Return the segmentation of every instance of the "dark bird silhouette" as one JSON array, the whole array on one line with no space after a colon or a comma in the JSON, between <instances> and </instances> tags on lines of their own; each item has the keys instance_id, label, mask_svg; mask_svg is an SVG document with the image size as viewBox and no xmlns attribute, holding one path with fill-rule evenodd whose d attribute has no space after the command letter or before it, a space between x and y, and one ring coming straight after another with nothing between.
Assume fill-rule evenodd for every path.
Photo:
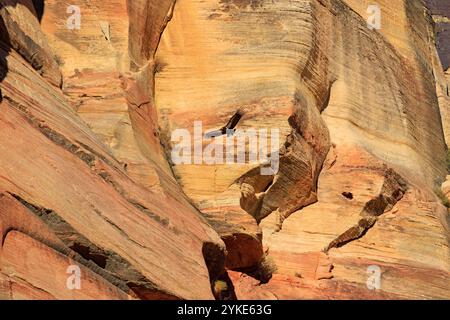
<instances>
[{"instance_id":1,"label":"dark bird silhouette","mask_svg":"<svg viewBox=\"0 0 450 320\"><path fill-rule=\"evenodd\" d=\"M243 115L241 111L237 111L230 119L227 124L223 127L221 129L212 131L205 134L205 137L209 138L216 137L226 134L229 136L233 135L235 131L235 128L241 119Z\"/></svg>"}]
</instances>

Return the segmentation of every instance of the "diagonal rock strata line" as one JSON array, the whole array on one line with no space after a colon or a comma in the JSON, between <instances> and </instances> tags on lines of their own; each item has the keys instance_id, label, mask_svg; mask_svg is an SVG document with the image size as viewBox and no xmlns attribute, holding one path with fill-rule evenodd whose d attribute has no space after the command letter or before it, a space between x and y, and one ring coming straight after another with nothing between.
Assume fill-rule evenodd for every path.
<instances>
[{"instance_id":1,"label":"diagonal rock strata line","mask_svg":"<svg viewBox=\"0 0 450 320\"><path fill-rule=\"evenodd\" d=\"M332 248L338 248L350 242L358 239L365 235L368 230L374 226L377 221L379 216L389 211L394 207L396 203L402 199L408 188L407 183L401 176L392 169L388 168L384 174L385 179L380 194L376 197L366 203L360 215L361 217L357 224L350 228L330 243L323 251L327 252Z\"/></svg>"},{"instance_id":2,"label":"diagonal rock strata line","mask_svg":"<svg viewBox=\"0 0 450 320\"><path fill-rule=\"evenodd\" d=\"M7 96L4 98L15 108L19 110L32 125L39 129L40 132L50 140L61 147L75 155L92 169L97 172L98 176L102 178L107 183L111 185L118 193L126 198L126 200L142 212L165 227L169 227L178 234L179 231L169 226L169 220L166 218L162 218L152 212L146 207L135 200L128 198L122 187L116 183L109 173L103 170L96 170L96 164L99 159L112 167L115 167L112 162L88 146L78 141L77 144L73 143L67 138L49 127L43 122L31 115L25 106L24 107Z\"/></svg>"},{"instance_id":3,"label":"diagonal rock strata line","mask_svg":"<svg viewBox=\"0 0 450 320\"><path fill-rule=\"evenodd\" d=\"M53 248L67 256L72 256L77 261L95 272L125 292L129 292L130 288L139 297L143 298L153 295L172 297L172 295L161 291L138 271L125 259L119 255L111 251L101 249L86 238L77 231L68 223L52 210L40 207L29 202L19 196L14 194L9 194L38 217L43 223L47 225L66 246L62 251L61 248ZM71 250L77 254L70 253Z\"/></svg>"}]
</instances>

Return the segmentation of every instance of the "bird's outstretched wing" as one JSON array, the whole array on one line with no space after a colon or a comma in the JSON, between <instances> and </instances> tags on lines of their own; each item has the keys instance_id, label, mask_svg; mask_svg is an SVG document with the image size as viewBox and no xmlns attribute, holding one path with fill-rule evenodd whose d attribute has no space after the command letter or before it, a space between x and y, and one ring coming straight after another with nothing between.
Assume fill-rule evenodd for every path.
<instances>
[{"instance_id":1,"label":"bird's outstretched wing","mask_svg":"<svg viewBox=\"0 0 450 320\"><path fill-rule=\"evenodd\" d=\"M239 111L235 113L228 122L226 126L225 127L226 129L230 129L230 130L234 129L239 122L242 117L241 113Z\"/></svg>"},{"instance_id":2,"label":"bird's outstretched wing","mask_svg":"<svg viewBox=\"0 0 450 320\"><path fill-rule=\"evenodd\" d=\"M221 129L217 130L211 131L205 134L205 137L208 138L212 138L220 136L224 134L223 131L223 129Z\"/></svg>"}]
</instances>

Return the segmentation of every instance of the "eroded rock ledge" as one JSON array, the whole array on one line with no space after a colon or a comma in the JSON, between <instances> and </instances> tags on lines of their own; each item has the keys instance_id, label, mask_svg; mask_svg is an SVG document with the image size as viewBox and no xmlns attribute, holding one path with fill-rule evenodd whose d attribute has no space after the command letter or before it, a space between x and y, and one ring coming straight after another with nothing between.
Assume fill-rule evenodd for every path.
<instances>
[{"instance_id":1,"label":"eroded rock ledge","mask_svg":"<svg viewBox=\"0 0 450 320\"><path fill-rule=\"evenodd\" d=\"M383 15L382 30L368 30L366 4L358 0L272 0L248 1L226 0L145 0L77 1L82 13L82 28L70 31L64 24L69 1L0 0L1 111L0 116L0 298L10 299L359 299L450 298L449 212L436 193L447 174L446 156L448 139L448 81L437 52L431 14L437 15L438 33L445 4L426 10L422 1L378 1ZM274 175L260 175L260 164L173 164L171 157L173 129L185 129L192 133L194 121L202 121L204 131L217 130L237 112L243 113L236 131L259 129L280 130L279 169ZM82 269L82 290L67 289L67 268L75 265ZM367 269L375 265L382 271L381 288L373 292L367 288ZM441 43L441 59L447 53Z\"/></svg>"}]
</instances>

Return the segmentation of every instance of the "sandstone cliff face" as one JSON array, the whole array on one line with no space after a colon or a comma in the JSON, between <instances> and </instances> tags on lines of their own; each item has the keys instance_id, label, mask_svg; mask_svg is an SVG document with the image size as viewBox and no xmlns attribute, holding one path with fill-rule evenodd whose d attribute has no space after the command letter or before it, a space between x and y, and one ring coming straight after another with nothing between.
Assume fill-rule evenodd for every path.
<instances>
[{"instance_id":1,"label":"sandstone cliff face","mask_svg":"<svg viewBox=\"0 0 450 320\"><path fill-rule=\"evenodd\" d=\"M125 299L214 298L211 287L218 278L228 283L228 292L215 292L215 298L234 296L239 299L335 299L450 298L449 212L436 194L450 194L446 183L438 193L447 175L446 159L450 120L449 75L445 73L447 48L441 23L448 12L446 5L432 0L428 11L423 1L378 1L382 19L380 31L367 28L369 2L357 0L293 0L267 1L220 0L106 1L1 1L1 71L0 156L0 298L21 299ZM242 114L235 136L216 139L214 156L244 130L260 132L272 147L279 137L279 169L263 176L261 162L176 163L171 156L177 142L170 138L176 129L193 134L192 148L207 149L213 140L196 135L195 123L201 122L203 132L219 129L235 114ZM81 267L82 290L71 290L66 287L67 268L74 265ZM77 5L81 14L81 29L67 28L68 6ZM371 291L366 284L374 265L380 271L381 287ZM246 158L251 156L252 141L244 141Z\"/></svg>"},{"instance_id":2,"label":"sandstone cliff face","mask_svg":"<svg viewBox=\"0 0 450 320\"><path fill-rule=\"evenodd\" d=\"M207 131L218 127L240 108L246 111L240 128L280 128L282 147L279 173L269 179L254 174L254 166L179 164L173 168L186 192L212 221L242 225L245 215L240 208L260 207L257 211L247 210L263 230L263 243L280 274L293 276L298 273L314 280L322 279L321 266L331 258L334 268L327 283L347 284L355 288L365 288L367 266L376 265L394 276L384 278L384 291L399 297L448 297L449 264L447 212L437 201L432 191L445 177L445 146L433 72L434 50L429 16L419 1L380 1L383 23L380 33L366 28L367 4L362 1L261 1L257 2L223 1L180 1L176 5L173 16L162 37L156 57L166 66L156 76L156 102L162 128L169 131L179 128L191 130L193 121L202 120ZM407 225L411 222L421 224L420 232L432 232L419 244L413 244L417 229ZM384 193L393 175L409 182ZM330 289L324 291L322 297L340 297ZM297 290L291 298L301 298L306 290ZM369 213L363 209L374 204L377 208ZM435 274L434 284L430 284L428 274ZM275 297L284 286L272 289ZM395 207L396 215L386 214ZM241 195L232 191L241 188ZM319 253L325 248L328 256ZM348 243L340 248L333 247Z\"/></svg>"},{"instance_id":3,"label":"sandstone cliff face","mask_svg":"<svg viewBox=\"0 0 450 320\"><path fill-rule=\"evenodd\" d=\"M1 190L1 231L2 239L1 260L2 296L13 298L146 298L150 299L169 298L214 298L209 284L223 268L225 248L218 236L189 203L170 176L139 151L138 142L129 143L130 152L123 151L119 146L115 152L107 144L107 136L96 135L78 115L62 91L37 71L53 67L45 63L54 57L48 52L34 54L33 36L18 24L11 24L16 41L2 41L2 63L1 146L0 182ZM133 114L127 111L139 97L138 80L131 75L127 86L122 85L116 66L106 66L95 74L87 70L74 74L82 79L73 86L64 87L68 97L86 104L86 114L95 104L99 113L109 114L114 119L114 108L123 114L120 123L124 128L120 143L127 144L126 140L138 137L125 115L131 118ZM82 268L82 290L70 290L66 287L67 269L71 264ZM3 4L2 18L21 21L17 13L29 9L21 1ZM132 161L136 158L137 173L128 173L128 166L118 159L122 151ZM54 43L63 42L71 51L70 38L57 35L56 29ZM145 166L150 167L153 180L145 185L138 179L148 173ZM34 17L35 37L44 36L38 21ZM34 68L30 56L42 60L42 68ZM55 44L56 54L64 58L64 51ZM76 97L82 85L92 88ZM48 11L58 15L60 11L49 4ZM93 125L101 132L99 116ZM86 61L95 62L86 56ZM109 125L117 125L110 120ZM139 165L143 167L140 174Z\"/></svg>"}]
</instances>

